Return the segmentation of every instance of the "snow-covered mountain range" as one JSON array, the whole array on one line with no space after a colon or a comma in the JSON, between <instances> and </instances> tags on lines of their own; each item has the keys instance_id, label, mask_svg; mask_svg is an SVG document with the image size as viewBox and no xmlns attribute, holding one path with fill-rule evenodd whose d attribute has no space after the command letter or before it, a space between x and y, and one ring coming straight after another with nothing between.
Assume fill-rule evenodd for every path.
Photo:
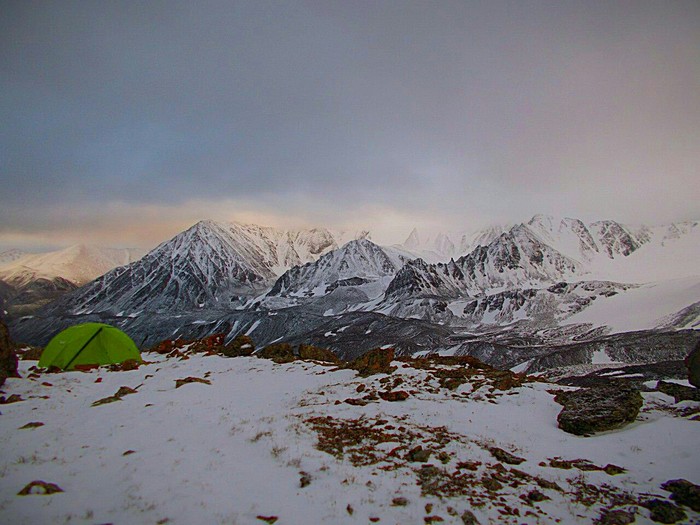
<instances>
[{"instance_id":1,"label":"snow-covered mountain range","mask_svg":"<svg viewBox=\"0 0 700 525\"><path fill-rule=\"evenodd\" d=\"M125 265L138 259L143 255L143 251L132 249L120 249L100 247L77 244L61 250L35 254L18 252L22 254L0 266L0 279L14 286L21 286L40 278L49 280L59 277L81 286L112 269L118 266Z\"/></svg>"},{"instance_id":2,"label":"snow-covered mountain range","mask_svg":"<svg viewBox=\"0 0 700 525\"><path fill-rule=\"evenodd\" d=\"M139 258L144 254L140 250L107 248L81 244L51 252L34 254L13 250L1 254L6 262L0 266L0 310L9 310L15 313L29 313L34 309L63 295L91 281L97 277L118 266L125 265Z\"/></svg>"},{"instance_id":3,"label":"snow-covered mountain range","mask_svg":"<svg viewBox=\"0 0 700 525\"><path fill-rule=\"evenodd\" d=\"M496 227L463 236L465 242L457 245L446 235L435 237L429 255L436 258L438 251L455 253L475 242L466 254L433 263L418 257L426 248L414 230L405 244L383 247L370 242L367 232L348 235L321 229L287 231L248 225L203 221L154 249L140 260L115 269L39 310L35 317L18 319L13 327L21 340L43 343L60 325L74 323L76 318L111 320L144 342L157 342L158 338L200 336L224 331L229 338L244 332L254 336L259 345L281 340L310 341L348 355L393 342L402 351L476 351L474 346L461 341L487 337L488 348L502 348L514 340L540 345L590 340L601 335L636 330L671 330L700 328L700 226L698 221L655 227L632 227L612 221L584 222L577 219L538 216L507 229ZM517 350L513 355L529 355L529 351Z\"/></svg>"},{"instance_id":4,"label":"snow-covered mountain range","mask_svg":"<svg viewBox=\"0 0 700 525\"><path fill-rule=\"evenodd\" d=\"M325 229L285 230L233 223L220 223L205 219L154 249L139 260L108 272L69 296L60 305L74 313L107 312L135 315L140 312L169 312L195 308L230 308L246 298L271 286L279 273L290 267L314 260L323 254L337 249L345 234L334 234ZM368 232L359 232L358 236L365 237Z\"/></svg>"}]
</instances>

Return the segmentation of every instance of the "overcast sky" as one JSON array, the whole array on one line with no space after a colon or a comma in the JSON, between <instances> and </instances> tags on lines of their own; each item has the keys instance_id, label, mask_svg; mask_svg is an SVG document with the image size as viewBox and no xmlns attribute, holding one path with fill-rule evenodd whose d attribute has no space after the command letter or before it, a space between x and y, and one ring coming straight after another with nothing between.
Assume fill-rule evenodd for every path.
<instances>
[{"instance_id":1,"label":"overcast sky","mask_svg":"<svg viewBox=\"0 0 700 525\"><path fill-rule=\"evenodd\" d=\"M537 212L637 223L700 219L700 5L699 1L533 2L462 1L216 2L5 2L0 7L0 248L58 246L80 241L109 245L151 247L200 219L237 220L272 225L316 225L371 229L376 240L401 242L415 224L424 229L467 229L495 222L522 221Z\"/></svg>"}]
</instances>

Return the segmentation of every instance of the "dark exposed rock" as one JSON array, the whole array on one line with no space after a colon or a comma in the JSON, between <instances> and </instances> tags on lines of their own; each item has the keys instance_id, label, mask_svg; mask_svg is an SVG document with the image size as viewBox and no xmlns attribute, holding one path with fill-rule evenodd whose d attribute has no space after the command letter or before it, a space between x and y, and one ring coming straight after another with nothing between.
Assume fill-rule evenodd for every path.
<instances>
[{"instance_id":1,"label":"dark exposed rock","mask_svg":"<svg viewBox=\"0 0 700 525\"><path fill-rule=\"evenodd\" d=\"M482 485L489 491L494 492L502 489L503 487L502 483L493 478L488 478L483 480L482 481Z\"/></svg>"},{"instance_id":2,"label":"dark exposed rock","mask_svg":"<svg viewBox=\"0 0 700 525\"><path fill-rule=\"evenodd\" d=\"M700 512L700 486L692 483L684 479L677 479L675 480L670 480L660 486L665 490L671 492L671 499L682 505L686 506L697 512Z\"/></svg>"},{"instance_id":3,"label":"dark exposed rock","mask_svg":"<svg viewBox=\"0 0 700 525\"><path fill-rule=\"evenodd\" d=\"M379 392L379 397L386 401L394 402L397 401L402 401L406 400L409 396L409 394L402 390L397 391Z\"/></svg>"},{"instance_id":4,"label":"dark exposed rock","mask_svg":"<svg viewBox=\"0 0 700 525\"><path fill-rule=\"evenodd\" d=\"M189 376L183 379L176 379L176 387L174 388L179 388L185 384L192 383L200 383L208 385L211 385L211 381L201 378Z\"/></svg>"},{"instance_id":5,"label":"dark exposed rock","mask_svg":"<svg viewBox=\"0 0 700 525\"><path fill-rule=\"evenodd\" d=\"M144 364L133 359L129 359L119 363L109 365L109 371L129 371L138 369L141 364ZM80 365L76 365L74 369L78 370Z\"/></svg>"},{"instance_id":6,"label":"dark exposed rock","mask_svg":"<svg viewBox=\"0 0 700 525\"><path fill-rule=\"evenodd\" d=\"M479 525L479 522L475 516L471 511L467 510L466 509L462 515L461 514L461 519L464 525Z\"/></svg>"},{"instance_id":7,"label":"dark exposed rock","mask_svg":"<svg viewBox=\"0 0 700 525\"><path fill-rule=\"evenodd\" d=\"M3 404L9 404L18 402L23 401L22 397L18 394L12 394L7 397L3 396L0 396L0 405Z\"/></svg>"},{"instance_id":8,"label":"dark exposed rock","mask_svg":"<svg viewBox=\"0 0 700 525\"><path fill-rule=\"evenodd\" d=\"M643 403L643 399L637 390L624 385L611 385L603 387L582 389L568 392L560 392L555 396L555 401L564 406L557 419L561 430L577 435L586 435L598 432L617 428L635 420Z\"/></svg>"},{"instance_id":9,"label":"dark exposed rock","mask_svg":"<svg viewBox=\"0 0 700 525\"><path fill-rule=\"evenodd\" d=\"M660 523L671 524L687 518L687 514L678 506L670 502L658 499L653 499L644 504L650 510L650 518L654 521Z\"/></svg>"},{"instance_id":10,"label":"dark exposed rock","mask_svg":"<svg viewBox=\"0 0 700 525\"><path fill-rule=\"evenodd\" d=\"M544 501L550 499L549 497L545 495L541 492L535 489L533 489L526 494L526 499L530 502L539 502Z\"/></svg>"},{"instance_id":11,"label":"dark exposed rock","mask_svg":"<svg viewBox=\"0 0 700 525\"><path fill-rule=\"evenodd\" d=\"M18 360L15 351L15 347L10 338L7 326L0 319L0 387L4 384L6 378L11 377L18 377L17 368Z\"/></svg>"},{"instance_id":12,"label":"dark exposed rock","mask_svg":"<svg viewBox=\"0 0 700 525\"><path fill-rule=\"evenodd\" d=\"M294 353L293 348L289 343L277 343L266 347L259 351L256 355L261 358L271 359L276 363L288 363L293 361L297 358Z\"/></svg>"},{"instance_id":13,"label":"dark exposed rock","mask_svg":"<svg viewBox=\"0 0 700 525\"><path fill-rule=\"evenodd\" d=\"M378 348L368 352L361 356L346 364L346 368L352 369L358 371L360 376L366 377L371 375L383 373L390 373L394 371L396 367L391 366L391 362L394 358L394 349L387 349Z\"/></svg>"},{"instance_id":14,"label":"dark exposed rock","mask_svg":"<svg viewBox=\"0 0 700 525\"><path fill-rule=\"evenodd\" d=\"M688 379L691 384L696 387L700 389L700 342L698 342L695 347L686 358L685 363L688 369Z\"/></svg>"},{"instance_id":15,"label":"dark exposed rock","mask_svg":"<svg viewBox=\"0 0 700 525\"><path fill-rule=\"evenodd\" d=\"M37 428L45 425L44 424L43 422L30 422L18 428L21 430L24 429L30 429Z\"/></svg>"},{"instance_id":16,"label":"dark exposed rock","mask_svg":"<svg viewBox=\"0 0 700 525\"><path fill-rule=\"evenodd\" d=\"M599 525L628 525L635 522L635 515L633 512L622 510L605 510L594 524Z\"/></svg>"},{"instance_id":17,"label":"dark exposed rock","mask_svg":"<svg viewBox=\"0 0 700 525\"><path fill-rule=\"evenodd\" d=\"M525 461L525 459L516 456L500 448L496 447L492 447L488 449L494 457L498 460L504 463L515 465L519 465Z\"/></svg>"},{"instance_id":18,"label":"dark exposed rock","mask_svg":"<svg viewBox=\"0 0 700 525\"><path fill-rule=\"evenodd\" d=\"M314 360L324 362L335 363L339 362L338 357L331 351L329 349L318 347L312 345L300 344L298 350L300 359Z\"/></svg>"},{"instance_id":19,"label":"dark exposed rock","mask_svg":"<svg viewBox=\"0 0 700 525\"><path fill-rule=\"evenodd\" d=\"M663 381L659 381L656 386L657 390L673 397L676 403L687 400L692 401L700 401L700 389Z\"/></svg>"},{"instance_id":20,"label":"dark exposed rock","mask_svg":"<svg viewBox=\"0 0 700 525\"><path fill-rule=\"evenodd\" d=\"M408 461L426 463L429 459L431 454L431 450L423 449L420 445L415 447L408 452L407 457Z\"/></svg>"}]
</instances>

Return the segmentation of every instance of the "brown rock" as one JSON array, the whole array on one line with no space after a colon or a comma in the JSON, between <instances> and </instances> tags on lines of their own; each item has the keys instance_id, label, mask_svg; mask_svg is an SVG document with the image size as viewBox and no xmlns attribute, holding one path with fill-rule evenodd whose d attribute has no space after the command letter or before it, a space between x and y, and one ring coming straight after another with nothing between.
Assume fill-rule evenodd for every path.
<instances>
[{"instance_id":1,"label":"brown rock","mask_svg":"<svg viewBox=\"0 0 700 525\"><path fill-rule=\"evenodd\" d=\"M498 460L504 463L515 465L519 465L525 461L525 459L514 455L500 448L496 447L492 447L488 449L494 457Z\"/></svg>"},{"instance_id":2,"label":"brown rock","mask_svg":"<svg viewBox=\"0 0 700 525\"><path fill-rule=\"evenodd\" d=\"M406 400L409 396L407 392L401 390L397 391L379 392L379 397L384 400L392 402L398 401L402 401Z\"/></svg>"},{"instance_id":3,"label":"brown rock","mask_svg":"<svg viewBox=\"0 0 700 525\"><path fill-rule=\"evenodd\" d=\"M408 452L407 457L408 461L426 463L429 459L431 454L431 450L423 449L420 445L415 447Z\"/></svg>"},{"instance_id":4,"label":"brown rock","mask_svg":"<svg viewBox=\"0 0 700 525\"><path fill-rule=\"evenodd\" d=\"M210 381L205 379L190 376L183 379L179 379L175 380L176 382L176 387L174 388L178 388L186 384L191 383L195 383L195 382L204 384L208 385L212 385Z\"/></svg>"},{"instance_id":5,"label":"brown rock","mask_svg":"<svg viewBox=\"0 0 700 525\"><path fill-rule=\"evenodd\" d=\"M18 494L23 496L26 495L36 494L39 495L48 495L56 493L63 492L63 491L58 485L39 480L36 480L31 482L22 489Z\"/></svg>"}]
</instances>

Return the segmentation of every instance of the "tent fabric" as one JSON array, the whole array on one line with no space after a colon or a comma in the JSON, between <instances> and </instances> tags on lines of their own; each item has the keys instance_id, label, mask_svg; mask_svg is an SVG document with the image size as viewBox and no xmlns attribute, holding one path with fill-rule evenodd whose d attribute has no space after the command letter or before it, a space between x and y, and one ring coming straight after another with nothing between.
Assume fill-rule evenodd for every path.
<instances>
[{"instance_id":1,"label":"tent fabric","mask_svg":"<svg viewBox=\"0 0 700 525\"><path fill-rule=\"evenodd\" d=\"M117 364L131 359L141 362L140 352L131 338L119 329L112 326L100 323L85 323L65 329L54 337L45 348L37 365L46 368L53 366L66 370L74 369L78 365L98 365Z\"/></svg>"}]
</instances>

